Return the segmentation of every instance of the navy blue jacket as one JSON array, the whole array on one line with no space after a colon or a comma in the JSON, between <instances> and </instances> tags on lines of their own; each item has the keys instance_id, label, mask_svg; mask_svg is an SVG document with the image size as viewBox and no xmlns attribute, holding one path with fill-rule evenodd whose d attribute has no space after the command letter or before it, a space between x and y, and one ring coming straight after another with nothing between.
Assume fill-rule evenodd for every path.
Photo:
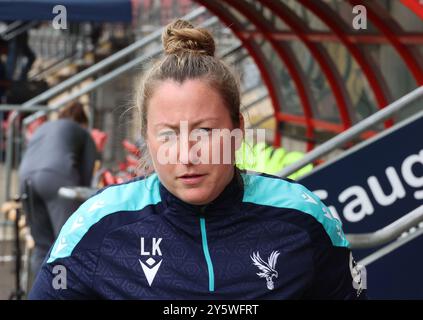
<instances>
[{"instance_id":1,"label":"navy blue jacket","mask_svg":"<svg viewBox=\"0 0 423 320\"><path fill-rule=\"evenodd\" d=\"M255 299L355 299L362 296L354 287L351 272L351 253L340 222L331 215L327 207L312 193L302 185L273 176L237 170L232 180L215 201L203 206L187 204L176 197L161 184L156 173L145 179L139 179L123 184L108 187L86 201L68 220L51 250L36 280L30 295L31 299Z\"/></svg>"}]
</instances>

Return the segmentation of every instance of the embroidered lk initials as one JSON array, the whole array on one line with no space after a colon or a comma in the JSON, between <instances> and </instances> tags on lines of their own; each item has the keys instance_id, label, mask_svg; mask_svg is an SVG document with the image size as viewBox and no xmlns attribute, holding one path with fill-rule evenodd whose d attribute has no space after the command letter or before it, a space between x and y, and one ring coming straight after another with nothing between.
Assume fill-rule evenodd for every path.
<instances>
[{"instance_id":1,"label":"embroidered lk initials","mask_svg":"<svg viewBox=\"0 0 423 320\"><path fill-rule=\"evenodd\" d=\"M157 255L162 256L162 253L160 249L160 244L162 240L162 238L152 238L151 254L149 251L146 251L146 245L145 240L142 236L141 238L141 255L144 256L148 256L152 255L153 256Z\"/></svg>"}]
</instances>

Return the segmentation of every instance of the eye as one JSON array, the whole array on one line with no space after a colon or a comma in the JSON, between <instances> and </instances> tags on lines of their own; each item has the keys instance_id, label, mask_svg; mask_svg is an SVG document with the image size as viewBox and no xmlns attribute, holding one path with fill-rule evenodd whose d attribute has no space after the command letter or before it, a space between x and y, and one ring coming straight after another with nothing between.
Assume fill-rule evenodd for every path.
<instances>
[{"instance_id":1,"label":"eye","mask_svg":"<svg viewBox=\"0 0 423 320\"><path fill-rule=\"evenodd\" d=\"M205 128L198 128L193 130L194 133L200 135L207 135L213 130L210 128L203 127Z\"/></svg>"},{"instance_id":2,"label":"eye","mask_svg":"<svg viewBox=\"0 0 423 320\"><path fill-rule=\"evenodd\" d=\"M161 140L167 140L176 136L176 132L175 131L167 130L165 131L163 131L159 132L158 137Z\"/></svg>"},{"instance_id":3,"label":"eye","mask_svg":"<svg viewBox=\"0 0 423 320\"><path fill-rule=\"evenodd\" d=\"M159 135L161 136L172 135L176 133L173 131L163 131L159 132Z\"/></svg>"}]
</instances>

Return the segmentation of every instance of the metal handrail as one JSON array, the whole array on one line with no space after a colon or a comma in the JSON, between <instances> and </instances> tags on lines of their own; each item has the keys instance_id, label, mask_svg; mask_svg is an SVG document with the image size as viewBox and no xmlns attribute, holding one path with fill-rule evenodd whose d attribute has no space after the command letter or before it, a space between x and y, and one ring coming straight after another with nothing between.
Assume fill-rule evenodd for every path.
<instances>
[{"instance_id":1,"label":"metal handrail","mask_svg":"<svg viewBox=\"0 0 423 320\"><path fill-rule=\"evenodd\" d=\"M10 28L9 28L2 33L2 39L6 41L9 41L26 31L37 25L40 22L36 21L30 21L32 22L24 23L19 23L16 28L13 24L12 24Z\"/></svg>"},{"instance_id":2,"label":"metal handrail","mask_svg":"<svg viewBox=\"0 0 423 320\"><path fill-rule=\"evenodd\" d=\"M69 64L72 60L72 59L76 57L76 52L72 52L70 55L60 58L52 63L48 65L44 68L36 73L29 76L29 81L33 81L37 79L39 79L43 77L45 78L50 74L57 70L57 69L61 68L65 65Z\"/></svg>"},{"instance_id":3,"label":"metal handrail","mask_svg":"<svg viewBox=\"0 0 423 320\"><path fill-rule=\"evenodd\" d=\"M253 129L257 128L262 124L269 120L270 119L274 118L274 115L272 114L269 115L261 119L255 123L251 124L250 128L254 128Z\"/></svg>"},{"instance_id":4,"label":"metal handrail","mask_svg":"<svg viewBox=\"0 0 423 320\"><path fill-rule=\"evenodd\" d=\"M42 114L57 110L61 108L70 102L81 96L90 92L108 82L127 72L132 70L140 64L151 59L160 54L163 50L161 46L158 46L157 48L151 51L147 54L142 55L137 57L104 75L95 80L89 84L62 99L54 104L49 106L48 110L44 110L28 117L24 121L24 127L31 121L32 121ZM213 17L198 25L201 27L208 27L218 22L218 18Z\"/></svg>"},{"instance_id":5,"label":"metal handrail","mask_svg":"<svg viewBox=\"0 0 423 320\"><path fill-rule=\"evenodd\" d=\"M414 90L387 106L381 110L364 119L345 131L344 131L306 154L303 158L280 171L275 175L282 177L287 177L287 176L331 151L343 145L347 142L356 137L374 125L385 120L415 100L423 96L423 85Z\"/></svg>"},{"instance_id":6,"label":"metal handrail","mask_svg":"<svg viewBox=\"0 0 423 320\"><path fill-rule=\"evenodd\" d=\"M369 233L357 234L347 234L346 236L350 244L352 249L361 249L377 247L381 245L385 244L397 238L404 232L417 225L421 222L423 222L423 205L422 205L405 215L388 225L374 232Z\"/></svg>"},{"instance_id":7,"label":"metal handrail","mask_svg":"<svg viewBox=\"0 0 423 320\"><path fill-rule=\"evenodd\" d=\"M267 92L259 96L254 100L243 107L242 107L240 111L242 112L246 112L257 104L265 100L268 96Z\"/></svg>"},{"instance_id":8,"label":"metal handrail","mask_svg":"<svg viewBox=\"0 0 423 320\"><path fill-rule=\"evenodd\" d=\"M58 191L58 195L63 198L68 199L78 200L81 201L85 201L92 196L97 192L98 192L98 189L89 187L60 187Z\"/></svg>"},{"instance_id":9,"label":"metal handrail","mask_svg":"<svg viewBox=\"0 0 423 320\"><path fill-rule=\"evenodd\" d=\"M36 105L28 107L22 107L22 105L16 104L0 104L0 110L1 112L10 111L29 112L34 112L46 109L49 106L43 105Z\"/></svg>"},{"instance_id":10,"label":"metal handrail","mask_svg":"<svg viewBox=\"0 0 423 320\"><path fill-rule=\"evenodd\" d=\"M23 22L24 21L18 20L15 21L6 26L6 28L0 32L0 39L1 39L13 30L19 27L20 27Z\"/></svg>"},{"instance_id":11,"label":"metal handrail","mask_svg":"<svg viewBox=\"0 0 423 320\"><path fill-rule=\"evenodd\" d=\"M419 228L414 230L407 233L403 236L399 237L398 239L379 249L367 256L358 262L361 266L366 266L370 264L388 254L392 252L402 246L415 239L423 234L423 228L421 225Z\"/></svg>"},{"instance_id":12,"label":"metal handrail","mask_svg":"<svg viewBox=\"0 0 423 320\"><path fill-rule=\"evenodd\" d=\"M124 73L133 69L142 62L152 58L162 52L161 46L153 51L132 60L102 76L83 88L69 95L55 104L24 119L23 123L25 127L29 122L34 120L38 117L47 113L58 110L68 103L81 96L97 88L105 83L110 81ZM6 187L10 184L11 178L11 173L12 159L11 152L7 152L6 159L6 170L7 170L5 183L6 191L6 198L10 198L10 190ZM13 114L11 117L11 124L8 129L8 137L14 137L14 124L18 114ZM209 27L219 21L217 17L212 17L200 24L201 27ZM12 150L13 144L12 138L7 140L7 150ZM34 98L22 105L23 108L30 106L30 102L36 98ZM231 47L228 51L229 53L232 49ZM24 109L20 109L21 112ZM222 53L226 54L227 52Z\"/></svg>"},{"instance_id":13,"label":"metal handrail","mask_svg":"<svg viewBox=\"0 0 423 320\"><path fill-rule=\"evenodd\" d=\"M23 106L30 106L47 100L59 94L73 86L83 81L89 77L128 55L160 38L162 33L162 27L143 38L139 40L99 62L50 89L24 103ZM199 7L183 17L186 20L191 20L200 16L206 12L205 7ZM37 113L24 119L24 125L36 119L36 117L41 115Z\"/></svg>"},{"instance_id":14,"label":"metal handrail","mask_svg":"<svg viewBox=\"0 0 423 320\"><path fill-rule=\"evenodd\" d=\"M354 234L347 234L346 236L350 244L350 249L365 249L377 247L383 245L396 239L403 233L422 222L423 222L423 205L422 205L387 226L372 233ZM59 189L58 193L62 198L75 199L84 201L96 193L99 189L87 187L63 187Z\"/></svg>"},{"instance_id":15,"label":"metal handrail","mask_svg":"<svg viewBox=\"0 0 423 320\"><path fill-rule=\"evenodd\" d=\"M107 58L81 72L39 95L29 100L22 104L22 108L31 107L49 99L61 93L71 87L84 80L119 60L160 38L162 33L163 28L160 28L142 39L137 41ZM15 122L23 108L18 111L14 111L10 118L10 123L7 135L8 139L6 148L11 152L6 152L6 157L5 168L6 172L5 187L5 194L6 198L10 198L10 191L9 187L11 180L12 154ZM26 125L49 112L52 111L52 107L47 110L39 111L25 118L22 124ZM203 6L194 10L183 17L182 18L186 20L191 20L196 18L207 12L207 11ZM107 77L96 83L100 85L112 79L108 73ZM127 64L118 68L122 73ZM121 73L116 72L117 69L112 72L115 77ZM91 90L95 88L94 86L90 86Z\"/></svg>"}]
</instances>

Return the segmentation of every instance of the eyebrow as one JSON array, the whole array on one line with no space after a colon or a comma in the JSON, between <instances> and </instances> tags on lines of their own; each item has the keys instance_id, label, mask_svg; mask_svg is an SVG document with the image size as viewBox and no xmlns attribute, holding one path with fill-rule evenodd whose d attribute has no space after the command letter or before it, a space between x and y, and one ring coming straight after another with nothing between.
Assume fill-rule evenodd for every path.
<instances>
[{"instance_id":1,"label":"eyebrow","mask_svg":"<svg viewBox=\"0 0 423 320\"><path fill-rule=\"evenodd\" d=\"M220 119L212 117L210 118L206 118L196 121L188 121L188 123L194 125L192 126L196 126L204 122L209 121L217 121ZM179 128L179 124L174 124L163 122L161 122L157 124L156 123L155 127L164 126L174 129L175 129Z\"/></svg>"}]
</instances>

